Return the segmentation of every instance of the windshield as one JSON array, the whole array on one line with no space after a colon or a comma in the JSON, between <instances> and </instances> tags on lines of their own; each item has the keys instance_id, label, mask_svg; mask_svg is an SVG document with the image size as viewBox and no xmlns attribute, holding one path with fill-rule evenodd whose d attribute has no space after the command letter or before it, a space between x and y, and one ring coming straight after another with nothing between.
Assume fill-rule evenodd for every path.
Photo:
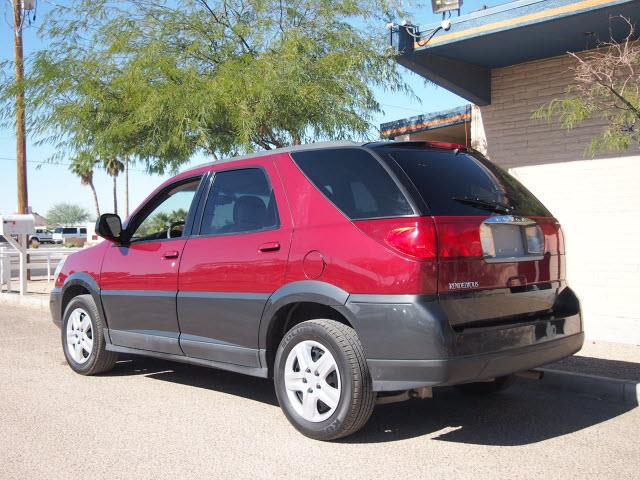
<instances>
[{"instance_id":1,"label":"windshield","mask_svg":"<svg viewBox=\"0 0 640 480\"><path fill-rule=\"evenodd\" d=\"M432 149L395 148L387 150L388 156L397 162L407 175L427 204L432 215L445 216L474 216L489 215L493 213L527 216L552 216L549 212L524 186L508 173L496 166L480 155L471 153Z\"/></svg>"},{"instance_id":2,"label":"windshield","mask_svg":"<svg viewBox=\"0 0 640 480\"><path fill-rule=\"evenodd\" d=\"M55 233L62 233L63 231L64 230L60 227L59 227L55 229L54 232Z\"/></svg>"}]
</instances>

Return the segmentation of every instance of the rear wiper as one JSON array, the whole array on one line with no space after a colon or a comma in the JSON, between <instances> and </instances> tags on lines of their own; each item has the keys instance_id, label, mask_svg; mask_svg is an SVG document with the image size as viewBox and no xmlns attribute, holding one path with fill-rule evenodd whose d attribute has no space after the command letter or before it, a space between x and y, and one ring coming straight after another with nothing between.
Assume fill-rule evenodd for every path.
<instances>
[{"instance_id":1,"label":"rear wiper","mask_svg":"<svg viewBox=\"0 0 640 480\"><path fill-rule=\"evenodd\" d=\"M493 202L476 197L462 196L457 197L452 197L453 200L463 203L471 205L498 213L502 213L506 214L513 210L513 207Z\"/></svg>"}]
</instances>

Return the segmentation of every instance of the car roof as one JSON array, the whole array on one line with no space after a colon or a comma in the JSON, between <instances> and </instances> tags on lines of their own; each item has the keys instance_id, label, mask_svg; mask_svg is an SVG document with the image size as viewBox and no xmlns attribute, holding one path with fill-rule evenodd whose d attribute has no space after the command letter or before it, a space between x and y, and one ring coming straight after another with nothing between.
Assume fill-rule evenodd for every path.
<instances>
[{"instance_id":1,"label":"car roof","mask_svg":"<svg viewBox=\"0 0 640 480\"><path fill-rule=\"evenodd\" d=\"M270 150L260 151L213 161L198 165L181 172L164 182L145 199L145 202L160 189L164 188L169 184L189 177L195 175L199 175L216 166L243 160L258 158L285 153L292 153L296 152L337 148L354 148L365 147L375 150L382 149L386 147L403 146L413 146L430 147L429 142L421 141L400 141L386 140L359 142L344 140L328 141L291 146Z\"/></svg>"},{"instance_id":2,"label":"car roof","mask_svg":"<svg viewBox=\"0 0 640 480\"><path fill-rule=\"evenodd\" d=\"M357 147L366 145L371 142L358 142L343 140L339 141L332 141L318 142L300 145L291 146L269 150L260 151L209 162L195 166L181 173L183 173L208 167L241 160L273 155L284 153L288 153L300 151L344 147Z\"/></svg>"}]
</instances>

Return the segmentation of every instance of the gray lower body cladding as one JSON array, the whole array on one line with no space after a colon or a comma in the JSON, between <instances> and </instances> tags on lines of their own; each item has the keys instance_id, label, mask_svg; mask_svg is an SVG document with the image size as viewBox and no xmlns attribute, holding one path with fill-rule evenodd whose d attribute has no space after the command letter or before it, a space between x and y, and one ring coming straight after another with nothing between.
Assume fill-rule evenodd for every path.
<instances>
[{"instance_id":1,"label":"gray lower body cladding","mask_svg":"<svg viewBox=\"0 0 640 480\"><path fill-rule=\"evenodd\" d=\"M53 322L56 326L61 327L62 319L61 305L62 299L62 293L60 288L53 288L50 294L49 305L51 316Z\"/></svg>"},{"instance_id":2,"label":"gray lower body cladding","mask_svg":"<svg viewBox=\"0 0 640 480\"><path fill-rule=\"evenodd\" d=\"M355 328L364 347L375 391L392 391L431 386L451 385L488 379L540 366L571 355L581 348L583 341L582 325L579 302L574 293L564 285L560 285L551 309L538 314L514 318L500 317L499 312L504 312L508 302L519 302L523 299L517 295L498 298L499 293L493 292L497 308L493 319L491 310L481 323L476 323L477 317L465 324L460 309L452 308L452 297L444 301L436 296L406 295L351 295L331 305L342 312ZM218 344L202 343L212 351L205 355L199 353L203 361L184 356L172 355L172 359L230 369L237 367L245 373L265 375L265 359L256 357L257 353L242 349L219 348ZM62 289L53 289L50 298L50 308L54 324L61 326ZM472 298L465 294L464 312L473 312ZM141 346L142 350L128 352L150 355L163 349L148 349ZM185 334L185 345L200 339ZM525 292L529 302L538 293ZM492 303L482 298L484 308ZM184 309L183 315L191 314Z\"/></svg>"},{"instance_id":3,"label":"gray lower body cladding","mask_svg":"<svg viewBox=\"0 0 640 480\"><path fill-rule=\"evenodd\" d=\"M552 311L524 317L498 319L482 324L471 323L467 328L453 327L438 298L431 296L407 296L351 295L343 310L353 324L364 346L373 381L374 391L392 391L431 386L443 386L485 380L537 367L571 355L580 349L584 340L579 302L571 290L563 285L558 303Z\"/></svg>"}]
</instances>

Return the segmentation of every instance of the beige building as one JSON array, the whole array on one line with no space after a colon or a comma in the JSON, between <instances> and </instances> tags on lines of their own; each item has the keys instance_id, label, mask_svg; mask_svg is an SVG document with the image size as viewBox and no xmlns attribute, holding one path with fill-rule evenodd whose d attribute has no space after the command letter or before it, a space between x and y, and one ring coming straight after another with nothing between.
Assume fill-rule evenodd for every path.
<instances>
[{"instance_id":1,"label":"beige building","mask_svg":"<svg viewBox=\"0 0 640 480\"><path fill-rule=\"evenodd\" d=\"M640 1L525 0L457 17L448 31L440 30L424 46L416 37L398 34L399 63L473 102L460 108L388 123L381 126L382 134L388 138L440 140L469 145L483 152L526 185L562 223L566 238L568 281L581 298L587 338L640 344L640 150L589 157L585 151L591 140L603 130L604 122L593 119L569 132L556 125L532 119L533 112L551 99L561 97L572 80L572 58L564 52L585 50L594 34L608 39L611 16L621 15L640 20ZM624 36L621 23L620 30L613 29L614 35ZM438 25L423 30L431 33Z\"/></svg>"}]
</instances>

